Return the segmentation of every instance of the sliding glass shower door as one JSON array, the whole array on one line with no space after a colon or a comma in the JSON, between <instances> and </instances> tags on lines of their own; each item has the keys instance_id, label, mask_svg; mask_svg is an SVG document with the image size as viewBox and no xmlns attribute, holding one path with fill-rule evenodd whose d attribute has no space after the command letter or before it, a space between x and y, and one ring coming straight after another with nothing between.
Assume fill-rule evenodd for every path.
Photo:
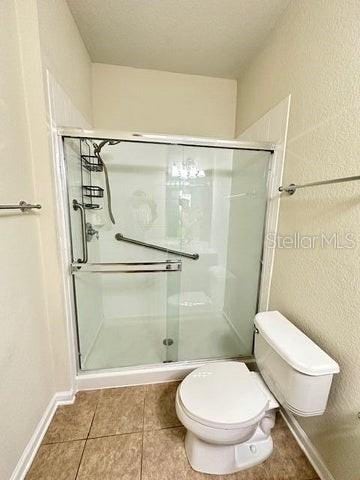
<instances>
[{"instance_id":1,"label":"sliding glass shower door","mask_svg":"<svg viewBox=\"0 0 360 480\"><path fill-rule=\"evenodd\" d=\"M186 167L191 169L194 164L197 174L188 176L181 181L180 198L182 204L181 215L181 248L198 252L199 258L198 262L183 261L181 288L178 300L179 308L179 335L178 360L193 360L203 358L225 358L252 355L253 321L257 307L267 194L267 181L270 153L264 152L184 146L183 157Z\"/></svg>"},{"instance_id":2,"label":"sliding glass shower door","mask_svg":"<svg viewBox=\"0 0 360 480\"><path fill-rule=\"evenodd\" d=\"M252 353L253 318L256 311L265 214L267 173L270 154L264 151L250 151L177 145L75 138L65 137L64 144L67 177L73 263L72 268L76 308L80 366L82 370L104 369L185 360L246 356Z\"/></svg>"},{"instance_id":3,"label":"sliding glass shower door","mask_svg":"<svg viewBox=\"0 0 360 480\"><path fill-rule=\"evenodd\" d=\"M80 364L82 369L100 369L134 365L152 364L177 360L178 334L178 304L167 300L177 295L180 290L182 258L166 251L171 239L181 234L175 217L177 212L172 210L171 196L177 196L177 187L172 185L170 191L167 184L168 166L175 148L164 145L141 145L125 144L117 146L106 145L100 154L107 168L111 197L107 196L104 168L94 154L94 142L75 139L65 139L65 154L68 176L68 186L74 265L73 270L76 303ZM110 197L115 224L111 222L108 207ZM149 244L162 249L150 248Z\"/></svg>"}]
</instances>

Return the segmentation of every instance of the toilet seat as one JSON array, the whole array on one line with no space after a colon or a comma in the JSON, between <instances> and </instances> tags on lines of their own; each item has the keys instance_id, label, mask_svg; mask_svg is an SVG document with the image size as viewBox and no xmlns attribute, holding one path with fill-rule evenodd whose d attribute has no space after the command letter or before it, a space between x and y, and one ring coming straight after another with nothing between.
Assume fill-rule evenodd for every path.
<instances>
[{"instance_id":1,"label":"toilet seat","mask_svg":"<svg viewBox=\"0 0 360 480\"><path fill-rule=\"evenodd\" d=\"M203 366L190 373L182 382L178 390L178 399L185 414L193 420L209 427L221 429L236 429L256 424L263 416L268 407L269 399L252 374L242 362L220 362Z\"/></svg>"}]
</instances>

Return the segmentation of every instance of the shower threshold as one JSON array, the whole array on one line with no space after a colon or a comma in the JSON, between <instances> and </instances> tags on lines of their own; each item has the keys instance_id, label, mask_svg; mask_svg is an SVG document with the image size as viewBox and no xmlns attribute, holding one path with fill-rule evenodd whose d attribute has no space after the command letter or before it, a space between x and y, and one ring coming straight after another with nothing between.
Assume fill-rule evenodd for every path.
<instances>
[{"instance_id":1,"label":"shower threshold","mask_svg":"<svg viewBox=\"0 0 360 480\"><path fill-rule=\"evenodd\" d=\"M189 361L180 361L168 363L138 366L115 368L88 372L82 371L77 374L75 381L75 387L76 391L108 388L114 388L126 386L132 386L177 381L181 380L195 369L200 367L209 363L216 363L220 361L240 361L246 363L250 369L255 368L255 360L253 356L239 356L231 358L212 358Z\"/></svg>"}]
</instances>

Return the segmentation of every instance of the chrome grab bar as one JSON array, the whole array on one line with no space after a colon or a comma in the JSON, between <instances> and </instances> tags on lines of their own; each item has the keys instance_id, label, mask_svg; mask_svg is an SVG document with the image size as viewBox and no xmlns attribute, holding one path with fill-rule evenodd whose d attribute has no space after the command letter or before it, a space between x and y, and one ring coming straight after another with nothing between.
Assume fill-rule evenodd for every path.
<instances>
[{"instance_id":1,"label":"chrome grab bar","mask_svg":"<svg viewBox=\"0 0 360 480\"><path fill-rule=\"evenodd\" d=\"M165 261L157 261L153 262L149 261L141 262L129 262L107 263L87 263L86 266L82 263L76 262L72 264L72 274L83 273L107 273L105 274L114 273L153 273L164 272L168 273L173 272L178 272L182 270L182 265L181 260L167 260ZM140 266L153 266L155 265L165 265L165 269L157 269L153 268L149 269L135 269L127 268L110 270L105 270L101 268L92 268L95 267L106 267L123 266L127 267Z\"/></svg>"},{"instance_id":2,"label":"chrome grab bar","mask_svg":"<svg viewBox=\"0 0 360 480\"><path fill-rule=\"evenodd\" d=\"M30 204L25 201L20 201L19 204L0 204L0 210L11 210L18 209L22 211L23 212L28 211L34 209L40 209L42 208L40 204Z\"/></svg>"},{"instance_id":3,"label":"chrome grab bar","mask_svg":"<svg viewBox=\"0 0 360 480\"><path fill-rule=\"evenodd\" d=\"M199 254L192 254L175 250L141 241L127 237L126 237L120 233L115 234L115 236L116 240L134 244L148 248L172 254L178 255L182 257L190 258L194 260L198 260L199 258Z\"/></svg>"},{"instance_id":4,"label":"chrome grab bar","mask_svg":"<svg viewBox=\"0 0 360 480\"><path fill-rule=\"evenodd\" d=\"M81 218L81 225L82 239L83 257L82 259L78 258L77 263L83 264L88 262L88 252L86 234L86 219L85 210L83 206L75 199L73 201L73 207L75 211L80 210Z\"/></svg>"}]
</instances>

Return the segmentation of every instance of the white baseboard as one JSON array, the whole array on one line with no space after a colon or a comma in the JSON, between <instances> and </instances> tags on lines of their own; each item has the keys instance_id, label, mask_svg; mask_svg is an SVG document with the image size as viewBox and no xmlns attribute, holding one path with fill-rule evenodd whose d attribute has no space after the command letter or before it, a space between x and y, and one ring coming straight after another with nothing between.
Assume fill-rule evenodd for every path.
<instances>
[{"instance_id":1,"label":"white baseboard","mask_svg":"<svg viewBox=\"0 0 360 480\"><path fill-rule=\"evenodd\" d=\"M70 405L74 403L75 399L75 391L66 391L62 392L57 392L54 397L55 397L56 401L56 407L60 406L61 405Z\"/></svg>"},{"instance_id":2,"label":"white baseboard","mask_svg":"<svg viewBox=\"0 0 360 480\"><path fill-rule=\"evenodd\" d=\"M306 456L320 478L322 480L335 480L333 476L326 466L323 460L305 432L300 425L296 419L294 415L287 411L281 408L281 413L286 423Z\"/></svg>"},{"instance_id":3,"label":"white baseboard","mask_svg":"<svg viewBox=\"0 0 360 480\"><path fill-rule=\"evenodd\" d=\"M73 391L69 391L67 392L58 392L53 396L48 405L33 434L23 452L9 480L23 480L32 463L37 452L40 446L44 436L58 406L74 403L75 395Z\"/></svg>"}]
</instances>

